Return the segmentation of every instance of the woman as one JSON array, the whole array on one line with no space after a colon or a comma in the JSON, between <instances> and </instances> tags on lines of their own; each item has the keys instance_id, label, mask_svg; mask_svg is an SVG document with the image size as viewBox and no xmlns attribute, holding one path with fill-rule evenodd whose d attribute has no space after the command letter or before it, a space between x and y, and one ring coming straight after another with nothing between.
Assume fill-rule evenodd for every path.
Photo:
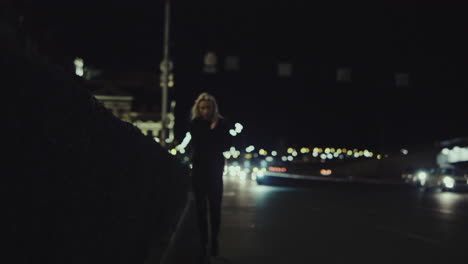
<instances>
[{"instance_id":1,"label":"woman","mask_svg":"<svg viewBox=\"0 0 468 264\"><path fill-rule=\"evenodd\" d=\"M228 132L228 127L225 120L219 113L216 99L211 95L207 93L203 93L198 96L192 108L192 114L190 126L190 131L192 138L192 182L198 214L198 221L203 251L203 257L208 256L208 251L210 251L212 256L218 256L218 236L220 228L221 216L221 204L223 192L223 179L222 179L225 162L223 154L230 146L231 142L231 138ZM208 213L207 202L209 206L211 229L211 248L208 247L208 238L209 234L208 219Z\"/></svg>"}]
</instances>

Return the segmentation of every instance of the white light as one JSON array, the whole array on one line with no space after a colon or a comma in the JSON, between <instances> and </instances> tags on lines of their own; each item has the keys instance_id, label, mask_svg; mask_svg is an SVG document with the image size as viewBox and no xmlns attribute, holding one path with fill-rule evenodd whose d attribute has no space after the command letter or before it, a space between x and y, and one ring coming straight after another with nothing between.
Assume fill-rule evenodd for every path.
<instances>
[{"instance_id":1,"label":"white light","mask_svg":"<svg viewBox=\"0 0 468 264\"><path fill-rule=\"evenodd\" d=\"M408 154L408 150L406 149L401 149L401 153L404 155L407 155Z\"/></svg>"},{"instance_id":2,"label":"white light","mask_svg":"<svg viewBox=\"0 0 468 264\"><path fill-rule=\"evenodd\" d=\"M313 152L312 156L313 154L313 157L318 157L318 153L317 152Z\"/></svg>"},{"instance_id":3,"label":"white light","mask_svg":"<svg viewBox=\"0 0 468 264\"><path fill-rule=\"evenodd\" d=\"M236 136L237 134L237 132L235 130L231 129L230 128L229 132L232 136Z\"/></svg>"},{"instance_id":4,"label":"white light","mask_svg":"<svg viewBox=\"0 0 468 264\"><path fill-rule=\"evenodd\" d=\"M251 145L252 146L250 146L246 148L246 152L250 153L251 152L255 150L255 147Z\"/></svg>"},{"instance_id":5,"label":"white light","mask_svg":"<svg viewBox=\"0 0 468 264\"><path fill-rule=\"evenodd\" d=\"M453 188L455 184L455 181L452 177L446 176L443 178L443 182L445 186L445 187L449 188Z\"/></svg>"},{"instance_id":6,"label":"white light","mask_svg":"<svg viewBox=\"0 0 468 264\"><path fill-rule=\"evenodd\" d=\"M75 74L81 77L84 75L84 68L83 70L84 64L83 59L79 58L75 58L74 62L75 68Z\"/></svg>"},{"instance_id":7,"label":"white light","mask_svg":"<svg viewBox=\"0 0 468 264\"><path fill-rule=\"evenodd\" d=\"M444 148L442 151L442 154L447 155L451 152L450 151L448 148Z\"/></svg>"},{"instance_id":8,"label":"white light","mask_svg":"<svg viewBox=\"0 0 468 264\"><path fill-rule=\"evenodd\" d=\"M292 156L288 156L287 160L288 158L288 161L293 161L293 157Z\"/></svg>"},{"instance_id":9,"label":"white light","mask_svg":"<svg viewBox=\"0 0 468 264\"><path fill-rule=\"evenodd\" d=\"M259 178L263 178L265 174L264 173L264 172L260 170L261 171L257 171L255 176Z\"/></svg>"},{"instance_id":10,"label":"white light","mask_svg":"<svg viewBox=\"0 0 468 264\"><path fill-rule=\"evenodd\" d=\"M359 157L359 153L357 151L355 154L354 152L354 157L357 158Z\"/></svg>"},{"instance_id":11,"label":"white light","mask_svg":"<svg viewBox=\"0 0 468 264\"><path fill-rule=\"evenodd\" d=\"M277 156L277 151L272 151L271 154L273 156Z\"/></svg>"},{"instance_id":12,"label":"white light","mask_svg":"<svg viewBox=\"0 0 468 264\"><path fill-rule=\"evenodd\" d=\"M332 155L336 158L338 158L339 154L340 153L336 152Z\"/></svg>"},{"instance_id":13,"label":"white light","mask_svg":"<svg viewBox=\"0 0 468 264\"><path fill-rule=\"evenodd\" d=\"M333 155L330 153L328 154L327 155L328 160L329 159L333 159Z\"/></svg>"},{"instance_id":14,"label":"white light","mask_svg":"<svg viewBox=\"0 0 468 264\"><path fill-rule=\"evenodd\" d=\"M418 175L417 174L419 180L424 181L425 181L427 177L427 173L425 172L419 172Z\"/></svg>"},{"instance_id":15,"label":"white light","mask_svg":"<svg viewBox=\"0 0 468 264\"><path fill-rule=\"evenodd\" d=\"M266 158L267 163L268 162L272 162L273 161L273 157L269 156L267 157Z\"/></svg>"},{"instance_id":16,"label":"white light","mask_svg":"<svg viewBox=\"0 0 468 264\"><path fill-rule=\"evenodd\" d=\"M81 77L84 75L84 72L82 68L78 68L75 70L75 74Z\"/></svg>"},{"instance_id":17,"label":"white light","mask_svg":"<svg viewBox=\"0 0 468 264\"><path fill-rule=\"evenodd\" d=\"M242 171L240 172L239 173L239 177L242 179L240 180L245 180L247 175L246 176L246 172Z\"/></svg>"},{"instance_id":18,"label":"white light","mask_svg":"<svg viewBox=\"0 0 468 264\"><path fill-rule=\"evenodd\" d=\"M293 153L292 151L292 156L296 157L298 154L295 150Z\"/></svg>"},{"instance_id":19,"label":"white light","mask_svg":"<svg viewBox=\"0 0 468 264\"><path fill-rule=\"evenodd\" d=\"M289 159L285 156L282 156L281 159L282 161L286 161Z\"/></svg>"},{"instance_id":20,"label":"white light","mask_svg":"<svg viewBox=\"0 0 468 264\"><path fill-rule=\"evenodd\" d=\"M241 133L243 128L243 127L240 123L236 123L235 126L235 130L237 133Z\"/></svg>"},{"instance_id":21,"label":"white light","mask_svg":"<svg viewBox=\"0 0 468 264\"><path fill-rule=\"evenodd\" d=\"M465 147L461 148L457 146L450 150L448 151L448 155L447 159L449 163L463 162L468 161L468 147Z\"/></svg>"},{"instance_id":22,"label":"white light","mask_svg":"<svg viewBox=\"0 0 468 264\"><path fill-rule=\"evenodd\" d=\"M75 66L78 67L82 67L84 66L84 62L82 58L75 58L74 63Z\"/></svg>"},{"instance_id":23,"label":"white light","mask_svg":"<svg viewBox=\"0 0 468 264\"><path fill-rule=\"evenodd\" d=\"M326 159L327 157L327 155L323 153L320 155L321 160L322 159Z\"/></svg>"},{"instance_id":24,"label":"white light","mask_svg":"<svg viewBox=\"0 0 468 264\"><path fill-rule=\"evenodd\" d=\"M179 149L179 151L181 154L185 154L185 149L181 148L183 149Z\"/></svg>"}]
</instances>

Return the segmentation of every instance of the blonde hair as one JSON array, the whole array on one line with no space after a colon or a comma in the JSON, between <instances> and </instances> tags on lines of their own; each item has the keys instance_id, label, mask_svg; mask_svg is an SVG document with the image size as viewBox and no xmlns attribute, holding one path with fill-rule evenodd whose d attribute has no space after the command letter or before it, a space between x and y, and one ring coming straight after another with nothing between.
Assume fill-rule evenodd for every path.
<instances>
[{"instance_id":1,"label":"blonde hair","mask_svg":"<svg viewBox=\"0 0 468 264\"><path fill-rule=\"evenodd\" d=\"M192 105L191 114L191 120L198 119L201 115L199 111L198 107L201 101L206 101L211 102L211 103L213 107L213 113L212 120L210 121L214 122L218 121L218 120L223 117L219 114L218 106L215 97L208 93L204 92L199 95L195 101L193 107Z\"/></svg>"}]
</instances>

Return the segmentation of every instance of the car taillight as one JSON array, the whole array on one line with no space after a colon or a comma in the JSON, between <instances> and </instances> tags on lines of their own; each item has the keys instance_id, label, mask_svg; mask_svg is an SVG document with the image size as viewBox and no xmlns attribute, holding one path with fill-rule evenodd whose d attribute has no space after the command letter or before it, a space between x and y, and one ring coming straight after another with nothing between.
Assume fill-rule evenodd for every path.
<instances>
[{"instance_id":1,"label":"car taillight","mask_svg":"<svg viewBox=\"0 0 468 264\"><path fill-rule=\"evenodd\" d=\"M269 167L268 170L274 172L286 172L287 170L286 168L282 167Z\"/></svg>"},{"instance_id":2,"label":"car taillight","mask_svg":"<svg viewBox=\"0 0 468 264\"><path fill-rule=\"evenodd\" d=\"M329 169L321 169L320 172L321 175L326 176L331 175L332 171Z\"/></svg>"}]
</instances>

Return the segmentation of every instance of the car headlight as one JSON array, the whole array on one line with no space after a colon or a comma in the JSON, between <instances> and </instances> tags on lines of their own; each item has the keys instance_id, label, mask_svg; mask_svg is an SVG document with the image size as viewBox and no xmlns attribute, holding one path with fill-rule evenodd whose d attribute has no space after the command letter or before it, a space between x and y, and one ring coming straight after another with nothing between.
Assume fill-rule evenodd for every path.
<instances>
[{"instance_id":1,"label":"car headlight","mask_svg":"<svg viewBox=\"0 0 468 264\"><path fill-rule=\"evenodd\" d=\"M450 176L446 176L443 178L443 182L445 186L445 187L449 188L453 188L455 184L455 180L451 177Z\"/></svg>"},{"instance_id":2,"label":"car headlight","mask_svg":"<svg viewBox=\"0 0 468 264\"><path fill-rule=\"evenodd\" d=\"M261 178L263 178L265 174L264 175L264 171L260 170L256 172L256 177Z\"/></svg>"},{"instance_id":3,"label":"car headlight","mask_svg":"<svg viewBox=\"0 0 468 264\"><path fill-rule=\"evenodd\" d=\"M425 172L419 172L418 175L417 174L419 180L424 181L425 181L427 177L427 173Z\"/></svg>"}]
</instances>

